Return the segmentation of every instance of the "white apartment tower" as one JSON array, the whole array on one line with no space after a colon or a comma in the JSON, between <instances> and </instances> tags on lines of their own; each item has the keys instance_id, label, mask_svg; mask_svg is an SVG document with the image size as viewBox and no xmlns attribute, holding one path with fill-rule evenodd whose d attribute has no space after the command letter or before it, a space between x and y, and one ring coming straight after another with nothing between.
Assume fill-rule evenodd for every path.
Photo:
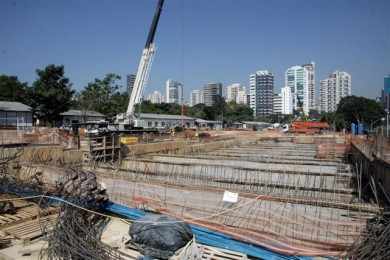
<instances>
[{"instance_id":1,"label":"white apartment tower","mask_svg":"<svg viewBox=\"0 0 390 260\"><path fill-rule=\"evenodd\" d=\"M171 103L182 104L183 102L183 84L179 82L170 79L166 81L166 103Z\"/></svg>"},{"instance_id":2,"label":"white apartment tower","mask_svg":"<svg viewBox=\"0 0 390 260\"><path fill-rule=\"evenodd\" d=\"M194 106L198 104L203 103L203 95L202 90L196 89L191 92L190 99L190 106Z\"/></svg>"},{"instance_id":3,"label":"white apartment tower","mask_svg":"<svg viewBox=\"0 0 390 260\"><path fill-rule=\"evenodd\" d=\"M260 116L264 116L269 115L273 113L273 99L274 79L274 75L267 70L262 70L250 75L250 106L254 112L254 117Z\"/></svg>"},{"instance_id":4,"label":"white apartment tower","mask_svg":"<svg viewBox=\"0 0 390 260\"><path fill-rule=\"evenodd\" d=\"M246 88L244 87L242 87L241 90L240 90L237 92L236 101L237 104L242 104L246 105L247 103L247 95Z\"/></svg>"},{"instance_id":5,"label":"white apartment tower","mask_svg":"<svg viewBox=\"0 0 390 260\"><path fill-rule=\"evenodd\" d=\"M238 83L234 83L226 87L226 102L230 102L233 101L239 104L239 103L242 104L246 103L246 92L245 87L241 86L242 85Z\"/></svg>"},{"instance_id":6,"label":"white apartment tower","mask_svg":"<svg viewBox=\"0 0 390 260\"><path fill-rule=\"evenodd\" d=\"M153 91L152 93L148 95L147 100L148 100L152 103L155 104L159 104L163 102L163 98L162 94L158 91Z\"/></svg>"},{"instance_id":7,"label":"white apartment tower","mask_svg":"<svg viewBox=\"0 0 390 260\"><path fill-rule=\"evenodd\" d=\"M320 108L321 112L333 112L337 110L337 107L340 101L343 97L350 96L352 87L351 82L351 75L346 72L340 71L335 71L334 73L330 74L328 78L320 81Z\"/></svg>"},{"instance_id":8,"label":"white apartment tower","mask_svg":"<svg viewBox=\"0 0 390 260\"><path fill-rule=\"evenodd\" d=\"M312 63L302 65L308 72L308 91L309 109L316 109L316 105L315 86L315 64L314 62L310 62Z\"/></svg>"},{"instance_id":9,"label":"white apartment tower","mask_svg":"<svg viewBox=\"0 0 390 260\"><path fill-rule=\"evenodd\" d=\"M293 109L298 110L302 109L305 114L308 114L310 109L310 104L315 103L311 99L309 92L310 75L309 70L302 66L293 66L286 70L285 79L285 85L290 87L292 96Z\"/></svg>"},{"instance_id":10,"label":"white apartment tower","mask_svg":"<svg viewBox=\"0 0 390 260\"><path fill-rule=\"evenodd\" d=\"M273 101L273 114L282 114L282 96L279 92L278 94L274 94Z\"/></svg>"},{"instance_id":11,"label":"white apartment tower","mask_svg":"<svg viewBox=\"0 0 390 260\"><path fill-rule=\"evenodd\" d=\"M287 86L281 89L282 107L282 111L281 113L285 115L292 114L293 112L293 100L291 90L291 88Z\"/></svg>"}]
</instances>

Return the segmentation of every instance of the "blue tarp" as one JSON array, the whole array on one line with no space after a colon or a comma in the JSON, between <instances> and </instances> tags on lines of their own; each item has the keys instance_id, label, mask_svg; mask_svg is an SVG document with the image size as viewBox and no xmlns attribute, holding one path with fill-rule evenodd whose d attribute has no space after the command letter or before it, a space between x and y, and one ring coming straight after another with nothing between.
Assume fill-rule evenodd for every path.
<instances>
[{"instance_id":1,"label":"blue tarp","mask_svg":"<svg viewBox=\"0 0 390 260\"><path fill-rule=\"evenodd\" d=\"M275 260L284 259L288 260L293 259L307 260L312 259L311 257L293 256L286 256L269 250L259 246L246 243L237 240L228 235L195 225L190 225L197 242L207 245L226 249L243 253L247 255L261 259L270 260ZM125 217L133 220L137 220L148 213L138 209L130 208L114 203L110 202L105 205L104 209L111 212Z\"/></svg>"}]
</instances>

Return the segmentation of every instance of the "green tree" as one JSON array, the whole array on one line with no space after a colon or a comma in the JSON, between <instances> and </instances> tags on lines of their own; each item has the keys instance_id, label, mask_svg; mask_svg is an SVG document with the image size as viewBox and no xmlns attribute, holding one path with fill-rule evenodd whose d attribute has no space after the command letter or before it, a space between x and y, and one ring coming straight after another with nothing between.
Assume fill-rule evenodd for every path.
<instances>
[{"instance_id":1,"label":"green tree","mask_svg":"<svg viewBox=\"0 0 390 260\"><path fill-rule=\"evenodd\" d=\"M112 73L108 73L103 79L96 79L92 82L88 83L84 90L80 92L77 98L78 102L78 106L81 110L86 111L96 111L101 113L111 118L119 113L123 113L126 111L129 98L127 92L119 92L121 86L116 83L122 78L120 76Z\"/></svg>"},{"instance_id":2,"label":"green tree","mask_svg":"<svg viewBox=\"0 0 390 260\"><path fill-rule=\"evenodd\" d=\"M205 109L206 105L202 103L201 103L194 106L189 109L189 115L196 118L200 118L205 119L206 117Z\"/></svg>"},{"instance_id":3,"label":"green tree","mask_svg":"<svg viewBox=\"0 0 390 260\"><path fill-rule=\"evenodd\" d=\"M212 111L213 111L212 115L213 115L211 120L222 120L223 117L225 122L226 111L227 113L227 105L224 98L222 96L218 95L217 94L214 98L214 103L212 107L213 108Z\"/></svg>"},{"instance_id":4,"label":"green tree","mask_svg":"<svg viewBox=\"0 0 390 260\"><path fill-rule=\"evenodd\" d=\"M349 129L352 123L362 123L369 126L372 122L379 121L386 114L383 108L380 103L379 103L374 100L363 97L352 96L348 96L341 99L341 100L338 106L335 118L340 117L338 120L342 120L345 122L345 126Z\"/></svg>"},{"instance_id":5,"label":"green tree","mask_svg":"<svg viewBox=\"0 0 390 260\"><path fill-rule=\"evenodd\" d=\"M3 101L13 101L20 102L25 104L29 104L28 95L29 88L27 83L26 82L24 83L20 82L16 76L14 76L0 75L0 100Z\"/></svg>"},{"instance_id":6,"label":"green tree","mask_svg":"<svg viewBox=\"0 0 390 260\"><path fill-rule=\"evenodd\" d=\"M253 111L249 106L242 104L237 104L237 103L233 101L228 103L227 104L226 109L224 117L228 125L235 122L246 121L252 121L253 119Z\"/></svg>"},{"instance_id":7,"label":"green tree","mask_svg":"<svg viewBox=\"0 0 390 260\"><path fill-rule=\"evenodd\" d=\"M227 104L223 98L216 98L216 103L212 106L207 106L204 104L198 104L192 107L184 106L183 107L184 114L192 117L199 118L207 120L222 120L222 116L225 123L230 123L238 121L248 121L253 120L253 111L247 105L237 104L234 102ZM137 104L135 109L136 113L140 111L143 113L152 113L163 114L180 115L182 112L182 106L178 104L165 103L157 104L153 104L149 101L144 101L140 104Z\"/></svg>"},{"instance_id":8,"label":"green tree","mask_svg":"<svg viewBox=\"0 0 390 260\"><path fill-rule=\"evenodd\" d=\"M147 100L140 103L142 104L137 104L135 108L136 114L139 111L143 113L150 113L163 114L180 115L181 113L181 105L172 103L168 103L154 104ZM187 110L187 107L184 109Z\"/></svg>"},{"instance_id":9,"label":"green tree","mask_svg":"<svg viewBox=\"0 0 390 260\"><path fill-rule=\"evenodd\" d=\"M31 91L29 95L31 101L29 105L33 107L33 110L38 112L40 119L53 125L59 119L60 113L67 111L72 104L72 99L74 92L71 87L72 85L67 77L64 76L64 65L57 66L52 64L47 66L43 70L37 69L36 72L39 78L34 81Z\"/></svg>"},{"instance_id":10,"label":"green tree","mask_svg":"<svg viewBox=\"0 0 390 260\"><path fill-rule=\"evenodd\" d=\"M337 131L339 131L345 128L346 128L346 123L344 120L343 115L335 112L329 112L327 113L323 112L322 114L321 112L320 121L322 122L326 122L330 125L331 129L333 129Z\"/></svg>"}]
</instances>

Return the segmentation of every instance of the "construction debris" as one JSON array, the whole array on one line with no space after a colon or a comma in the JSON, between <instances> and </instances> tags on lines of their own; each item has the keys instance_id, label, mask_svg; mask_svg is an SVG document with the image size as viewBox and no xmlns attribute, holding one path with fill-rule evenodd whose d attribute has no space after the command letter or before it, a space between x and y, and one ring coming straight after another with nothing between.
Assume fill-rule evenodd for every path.
<instances>
[{"instance_id":1,"label":"construction debris","mask_svg":"<svg viewBox=\"0 0 390 260\"><path fill-rule=\"evenodd\" d=\"M369 220L366 229L361 238L357 240L349 250L348 255L351 259L361 260L366 259L385 260L390 259L390 215L382 215Z\"/></svg>"},{"instance_id":2,"label":"construction debris","mask_svg":"<svg viewBox=\"0 0 390 260\"><path fill-rule=\"evenodd\" d=\"M63 204L60 209L59 217L51 232L48 232L46 237L48 245L47 249L45 253L48 260L61 259L77 259L75 260L90 259L104 260L107 259L120 259L119 254L113 249L103 244L100 240L101 232L108 220L104 217L98 216L77 208L64 204ZM81 199L79 200L73 200L71 202L87 209L98 210L94 207L91 207L90 203Z\"/></svg>"},{"instance_id":3,"label":"construction debris","mask_svg":"<svg viewBox=\"0 0 390 260\"><path fill-rule=\"evenodd\" d=\"M51 232L47 232L47 237L48 247L46 251L47 259L99 259L120 259L119 254L113 249L103 244L100 240L101 233L105 225L109 219L104 217L87 211L100 211L101 207L108 199L104 189L101 189L96 180L96 176L91 172L85 171L78 169L67 169L67 174L62 180L57 183L55 195L71 203L78 206L76 207L65 203L61 205L58 218ZM47 224L42 227L47 229Z\"/></svg>"}]
</instances>

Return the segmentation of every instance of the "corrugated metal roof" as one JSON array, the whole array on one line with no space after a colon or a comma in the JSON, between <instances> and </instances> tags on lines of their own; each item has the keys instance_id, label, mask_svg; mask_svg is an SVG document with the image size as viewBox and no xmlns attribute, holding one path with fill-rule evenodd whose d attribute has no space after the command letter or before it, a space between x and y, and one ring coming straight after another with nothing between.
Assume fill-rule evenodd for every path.
<instances>
[{"instance_id":1,"label":"corrugated metal roof","mask_svg":"<svg viewBox=\"0 0 390 260\"><path fill-rule=\"evenodd\" d=\"M161 120L165 119L172 120L195 120L195 118L190 117L186 116L176 115L160 114L148 113L141 113L140 116L141 119L159 119Z\"/></svg>"},{"instance_id":2,"label":"corrugated metal roof","mask_svg":"<svg viewBox=\"0 0 390 260\"><path fill-rule=\"evenodd\" d=\"M246 124L257 125L273 125L270 123L264 122L250 121L243 121L242 123Z\"/></svg>"},{"instance_id":3,"label":"corrugated metal roof","mask_svg":"<svg viewBox=\"0 0 390 260\"><path fill-rule=\"evenodd\" d=\"M104 117L106 116L100 113L95 111L91 111L75 110L71 110L64 112L59 115L66 116L81 116L98 117Z\"/></svg>"},{"instance_id":4,"label":"corrugated metal roof","mask_svg":"<svg viewBox=\"0 0 390 260\"><path fill-rule=\"evenodd\" d=\"M209 120L200 119L196 119L196 122L201 123L209 123L220 124L223 122L219 121Z\"/></svg>"},{"instance_id":5,"label":"corrugated metal roof","mask_svg":"<svg viewBox=\"0 0 390 260\"><path fill-rule=\"evenodd\" d=\"M27 112L31 111L31 107L28 106L22 103L18 102L0 101L0 111L10 111L23 112Z\"/></svg>"}]
</instances>

